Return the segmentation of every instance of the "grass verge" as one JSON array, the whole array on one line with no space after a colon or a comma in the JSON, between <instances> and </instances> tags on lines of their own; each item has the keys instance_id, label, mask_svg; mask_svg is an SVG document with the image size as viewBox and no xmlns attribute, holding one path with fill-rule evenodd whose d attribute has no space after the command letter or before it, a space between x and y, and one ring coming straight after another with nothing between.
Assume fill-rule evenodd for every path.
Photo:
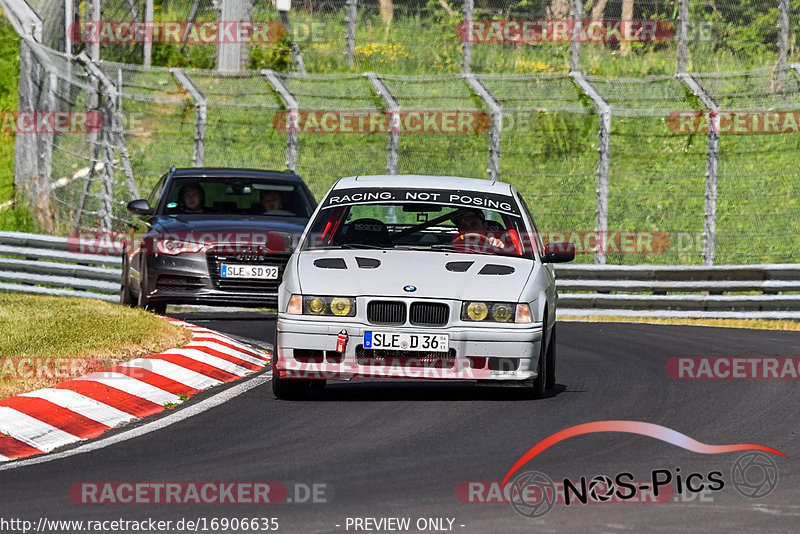
<instances>
[{"instance_id":1,"label":"grass verge","mask_svg":"<svg viewBox=\"0 0 800 534\"><path fill-rule=\"evenodd\" d=\"M558 319L562 321L597 322L622 322L656 324L681 325L732 328L771 330L800 331L800 321L790 320L737 319L702 319L680 318L662 318L595 316L578 317L572 316L559 316Z\"/></svg>"},{"instance_id":2,"label":"grass verge","mask_svg":"<svg viewBox=\"0 0 800 534\"><path fill-rule=\"evenodd\" d=\"M190 338L189 331L169 323L147 312L89 299L20 295L0 293L0 398L46 387L136 358L186 344Z\"/></svg>"}]
</instances>

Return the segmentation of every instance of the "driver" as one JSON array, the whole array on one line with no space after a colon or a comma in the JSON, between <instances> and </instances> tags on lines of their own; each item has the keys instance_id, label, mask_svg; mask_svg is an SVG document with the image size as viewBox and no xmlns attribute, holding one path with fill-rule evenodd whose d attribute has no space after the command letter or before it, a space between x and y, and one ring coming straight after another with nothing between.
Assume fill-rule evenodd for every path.
<instances>
[{"instance_id":1,"label":"driver","mask_svg":"<svg viewBox=\"0 0 800 534\"><path fill-rule=\"evenodd\" d=\"M458 229L459 234L454 239L454 241L462 237L466 234L478 234L484 236L491 246L501 249L505 248L504 243L499 239L495 237L487 235L488 227L483 212L476 209L469 209L464 211L458 216L454 218L454 222Z\"/></svg>"},{"instance_id":2,"label":"driver","mask_svg":"<svg viewBox=\"0 0 800 534\"><path fill-rule=\"evenodd\" d=\"M184 213L202 213L205 200L204 189L197 183L189 183L182 187L179 193L181 207Z\"/></svg>"}]
</instances>

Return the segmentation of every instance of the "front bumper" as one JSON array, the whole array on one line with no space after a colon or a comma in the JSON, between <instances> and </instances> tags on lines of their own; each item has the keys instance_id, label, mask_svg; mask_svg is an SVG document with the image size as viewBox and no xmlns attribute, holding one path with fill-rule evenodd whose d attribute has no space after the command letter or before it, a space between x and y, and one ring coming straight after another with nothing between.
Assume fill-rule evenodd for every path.
<instances>
[{"instance_id":1,"label":"front bumper","mask_svg":"<svg viewBox=\"0 0 800 534\"><path fill-rule=\"evenodd\" d=\"M149 301L156 303L224 305L235 305L249 307L277 306L278 288L285 264L285 257L275 261L279 266L279 275L277 279L268 283L238 284L234 283L222 284L217 276L212 278L210 264L214 265L204 253L170 256L157 253L147 260L147 285L144 289Z\"/></svg>"},{"instance_id":2,"label":"front bumper","mask_svg":"<svg viewBox=\"0 0 800 534\"><path fill-rule=\"evenodd\" d=\"M542 324L518 325L510 328L496 325L454 326L435 328L411 326L384 327L343 319L330 320L312 319L280 313L277 324L276 357L273 370L279 377L338 380L348 380L360 377L369 378L522 381L535 379L542 339ZM363 348L365 331L448 335L450 352L433 354L398 351L371 351ZM337 352L338 336L344 330L348 338L344 352Z\"/></svg>"}]
</instances>

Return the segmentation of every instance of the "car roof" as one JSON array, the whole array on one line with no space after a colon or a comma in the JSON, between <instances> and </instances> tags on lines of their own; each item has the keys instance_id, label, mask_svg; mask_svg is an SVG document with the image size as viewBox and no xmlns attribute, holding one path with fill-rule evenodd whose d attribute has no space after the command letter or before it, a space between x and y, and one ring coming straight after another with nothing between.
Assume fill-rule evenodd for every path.
<instances>
[{"instance_id":1,"label":"car roof","mask_svg":"<svg viewBox=\"0 0 800 534\"><path fill-rule=\"evenodd\" d=\"M239 177L242 178L265 178L285 180L289 181L302 182L302 178L292 171L286 171L222 167L218 168L208 167L199 167L197 168L176 168L172 175L173 177L210 178Z\"/></svg>"},{"instance_id":2,"label":"car roof","mask_svg":"<svg viewBox=\"0 0 800 534\"><path fill-rule=\"evenodd\" d=\"M341 179L335 184L333 189L344 189L370 187L400 188L441 189L458 189L503 194L510 194L511 185L500 181L493 182L487 179L478 179L452 176L418 175L408 175L366 175L346 177Z\"/></svg>"}]
</instances>

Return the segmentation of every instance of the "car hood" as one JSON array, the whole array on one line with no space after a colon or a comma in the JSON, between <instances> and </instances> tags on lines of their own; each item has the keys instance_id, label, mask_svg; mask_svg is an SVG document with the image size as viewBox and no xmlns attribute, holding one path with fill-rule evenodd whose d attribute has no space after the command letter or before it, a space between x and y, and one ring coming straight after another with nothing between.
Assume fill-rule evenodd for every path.
<instances>
[{"instance_id":1,"label":"car hood","mask_svg":"<svg viewBox=\"0 0 800 534\"><path fill-rule=\"evenodd\" d=\"M300 288L303 294L356 296L369 295L375 296L510 301L517 302L535 264L529 259L501 256L424 251L366 250L337 250L311 251L305 250L297 256ZM407 285L417 288L412 292L404 290Z\"/></svg>"},{"instance_id":2,"label":"car hood","mask_svg":"<svg viewBox=\"0 0 800 534\"><path fill-rule=\"evenodd\" d=\"M223 215L180 215L178 216L165 216L157 217L153 222L153 231L161 233L208 232L263 232L270 231L301 234L307 222L306 218L284 217L254 217Z\"/></svg>"}]
</instances>

